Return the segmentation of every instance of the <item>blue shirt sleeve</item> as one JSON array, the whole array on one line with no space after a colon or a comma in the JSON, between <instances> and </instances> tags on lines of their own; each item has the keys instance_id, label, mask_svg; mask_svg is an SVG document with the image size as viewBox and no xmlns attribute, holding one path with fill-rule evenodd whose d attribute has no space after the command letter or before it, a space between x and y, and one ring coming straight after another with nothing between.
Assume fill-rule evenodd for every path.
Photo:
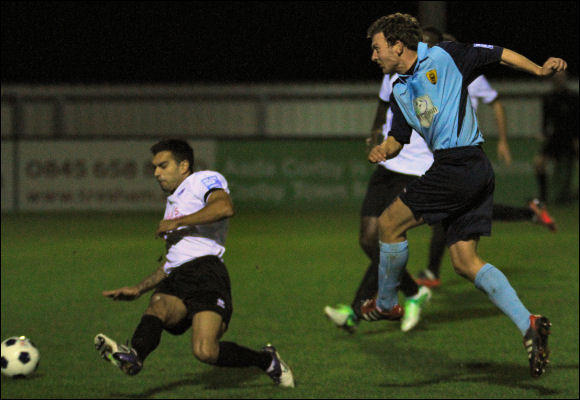
<instances>
[{"instance_id":1,"label":"blue shirt sleeve","mask_svg":"<svg viewBox=\"0 0 580 400\"><path fill-rule=\"evenodd\" d=\"M398 103L391 93L391 99L390 103L393 114L391 129L387 135L392 136L401 144L406 144L410 143L410 139L412 130L411 126L407 122L404 115L400 109ZM395 101L391 100L395 99Z\"/></svg>"},{"instance_id":2,"label":"blue shirt sleeve","mask_svg":"<svg viewBox=\"0 0 580 400\"><path fill-rule=\"evenodd\" d=\"M477 76L481 75L481 71L476 71L480 68L493 63L501 61L501 56L503 52L503 47L484 44L467 44L456 42L448 42L442 42L437 45L450 54L463 76L467 84L471 83Z\"/></svg>"}]
</instances>

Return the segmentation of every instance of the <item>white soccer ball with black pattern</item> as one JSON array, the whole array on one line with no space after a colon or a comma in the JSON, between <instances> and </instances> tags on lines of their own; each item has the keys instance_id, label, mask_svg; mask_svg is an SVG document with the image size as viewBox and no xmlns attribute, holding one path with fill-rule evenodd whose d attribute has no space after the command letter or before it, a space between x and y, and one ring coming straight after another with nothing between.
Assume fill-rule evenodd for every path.
<instances>
[{"instance_id":1,"label":"white soccer ball with black pattern","mask_svg":"<svg viewBox=\"0 0 580 400\"><path fill-rule=\"evenodd\" d=\"M38 368L40 356L38 349L26 336L15 336L4 340L1 344L1 370L2 374L13 378L26 377L32 374Z\"/></svg>"}]
</instances>

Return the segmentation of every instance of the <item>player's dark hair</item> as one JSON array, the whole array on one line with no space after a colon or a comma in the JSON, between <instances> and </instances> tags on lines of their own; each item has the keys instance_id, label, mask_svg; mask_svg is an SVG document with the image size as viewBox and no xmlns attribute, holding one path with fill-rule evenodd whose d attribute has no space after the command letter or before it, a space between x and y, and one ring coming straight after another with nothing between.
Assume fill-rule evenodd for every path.
<instances>
[{"instance_id":1,"label":"player's dark hair","mask_svg":"<svg viewBox=\"0 0 580 400\"><path fill-rule=\"evenodd\" d=\"M162 151L170 151L177 162L180 163L185 160L189 162L189 170L192 174L194 170L194 152L192 148L186 141L178 139L165 139L167 140L162 140L152 146L151 149L152 154L155 155Z\"/></svg>"},{"instance_id":2,"label":"player's dark hair","mask_svg":"<svg viewBox=\"0 0 580 400\"><path fill-rule=\"evenodd\" d=\"M378 33L383 33L388 44L392 46L399 40L408 48L415 51L417 50L418 44L422 39L422 30L420 25L416 18L408 14L396 13L380 18L371 24L367 32L367 38L372 39L373 36Z\"/></svg>"},{"instance_id":3,"label":"player's dark hair","mask_svg":"<svg viewBox=\"0 0 580 400\"><path fill-rule=\"evenodd\" d=\"M442 33L442 41L451 41L456 42L457 40L454 36L449 33Z\"/></svg>"},{"instance_id":4,"label":"player's dark hair","mask_svg":"<svg viewBox=\"0 0 580 400\"><path fill-rule=\"evenodd\" d=\"M423 35L428 34L429 36L428 46L431 47L443 41L443 33L437 28L433 26L422 27L423 33Z\"/></svg>"}]
</instances>

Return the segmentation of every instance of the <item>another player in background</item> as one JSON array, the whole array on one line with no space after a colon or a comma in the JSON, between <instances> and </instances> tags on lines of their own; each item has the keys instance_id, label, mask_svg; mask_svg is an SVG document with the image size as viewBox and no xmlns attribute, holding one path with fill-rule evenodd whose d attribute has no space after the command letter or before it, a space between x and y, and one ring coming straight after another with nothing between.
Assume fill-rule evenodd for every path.
<instances>
[{"instance_id":1,"label":"another player in background","mask_svg":"<svg viewBox=\"0 0 580 400\"><path fill-rule=\"evenodd\" d=\"M152 274L137 285L102 292L104 296L117 300L134 300L150 290L155 290L131 340L131 347L120 345L103 334L95 336L95 346L103 359L112 363L129 375L135 375L142 369L145 358L158 347L163 330L175 335L180 335L192 328L192 354L202 362L221 367L244 367L255 366L265 371L276 384L286 387L294 387L293 374L273 346L267 345L259 352L234 343L220 340L228 327L233 310L229 274L222 259L228 227L228 219L235 214L226 179L220 173L210 170L194 172L194 152L187 142L180 140L163 140L152 146L154 174L162 190L168 194L164 218L159 224L156 234L165 239L167 248L166 261Z\"/></svg>"},{"instance_id":2,"label":"another player in background","mask_svg":"<svg viewBox=\"0 0 580 400\"><path fill-rule=\"evenodd\" d=\"M553 89L543 97L543 140L541 148L535 159L536 180L538 184L539 196L542 201L548 201L548 189L547 166L550 161L554 166L553 180L557 183L557 190L553 199L556 203L567 203L573 200L577 200L577 194L572 194L572 177L575 170L579 152L578 125L579 112L578 107L578 94L570 90L567 85L567 72L563 71L556 74L552 78Z\"/></svg>"},{"instance_id":3,"label":"another player in background","mask_svg":"<svg viewBox=\"0 0 580 400\"><path fill-rule=\"evenodd\" d=\"M377 297L368 300L361 308L363 316L372 316L373 320L389 319L399 311L397 288L408 260L407 231L424 223L433 224L442 222L446 232L446 240L455 272L473 282L502 311L511 319L523 335L532 377L543 375L549 353L547 341L551 324L545 316L531 314L522 303L502 271L478 257L477 248L480 236L490 236L493 203L494 177L492 166L481 147L483 140L467 91L468 84L479 75L478 68L497 62L544 78L567 68L563 59L550 57L541 67L516 52L496 46L480 44L468 45L455 42L444 42L431 48L422 42L422 30L416 19L408 14L395 13L378 19L368 28L368 36L372 42L372 61L376 62L385 74L399 73L399 78L393 86L393 123L387 139L370 151L368 161L375 163L396 157L405 144L409 143L413 128L419 132L434 155L434 162L425 174L411 182L379 218L380 261L379 268L379 291Z\"/></svg>"}]
</instances>

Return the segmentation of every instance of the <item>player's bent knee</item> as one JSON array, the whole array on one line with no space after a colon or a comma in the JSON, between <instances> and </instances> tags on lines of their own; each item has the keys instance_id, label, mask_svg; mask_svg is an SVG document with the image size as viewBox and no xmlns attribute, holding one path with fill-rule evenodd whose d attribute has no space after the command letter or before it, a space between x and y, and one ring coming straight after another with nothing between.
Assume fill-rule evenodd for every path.
<instances>
[{"instance_id":1,"label":"player's bent knee","mask_svg":"<svg viewBox=\"0 0 580 400\"><path fill-rule=\"evenodd\" d=\"M196 359L204 363L210 364L214 364L217 362L219 354L219 342L212 340L202 340L194 342L193 347L193 353Z\"/></svg>"},{"instance_id":2,"label":"player's bent knee","mask_svg":"<svg viewBox=\"0 0 580 400\"><path fill-rule=\"evenodd\" d=\"M153 315L157 317L163 321L166 321L168 312L166 303L164 300L163 296L159 295L160 294L156 294L151 297L150 303L146 311L146 314Z\"/></svg>"},{"instance_id":3,"label":"player's bent knee","mask_svg":"<svg viewBox=\"0 0 580 400\"><path fill-rule=\"evenodd\" d=\"M389 243L400 242L405 236L405 231L397 221L388 217L382 218L379 225L380 231L380 239L382 242Z\"/></svg>"},{"instance_id":4,"label":"player's bent knee","mask_svg":"<svg viewBox=\"0 0 580 400\"><path fill-rule=\"evenodd\" d=\"M145 313L146 314L155 316L161 320L166 325L173 325L183 318L185 310L184 306L180 307L180 305L175 303L175 299L172 299L165 295L156 293L151 298L150 303Z\"/></svg>"}]
</instances>

